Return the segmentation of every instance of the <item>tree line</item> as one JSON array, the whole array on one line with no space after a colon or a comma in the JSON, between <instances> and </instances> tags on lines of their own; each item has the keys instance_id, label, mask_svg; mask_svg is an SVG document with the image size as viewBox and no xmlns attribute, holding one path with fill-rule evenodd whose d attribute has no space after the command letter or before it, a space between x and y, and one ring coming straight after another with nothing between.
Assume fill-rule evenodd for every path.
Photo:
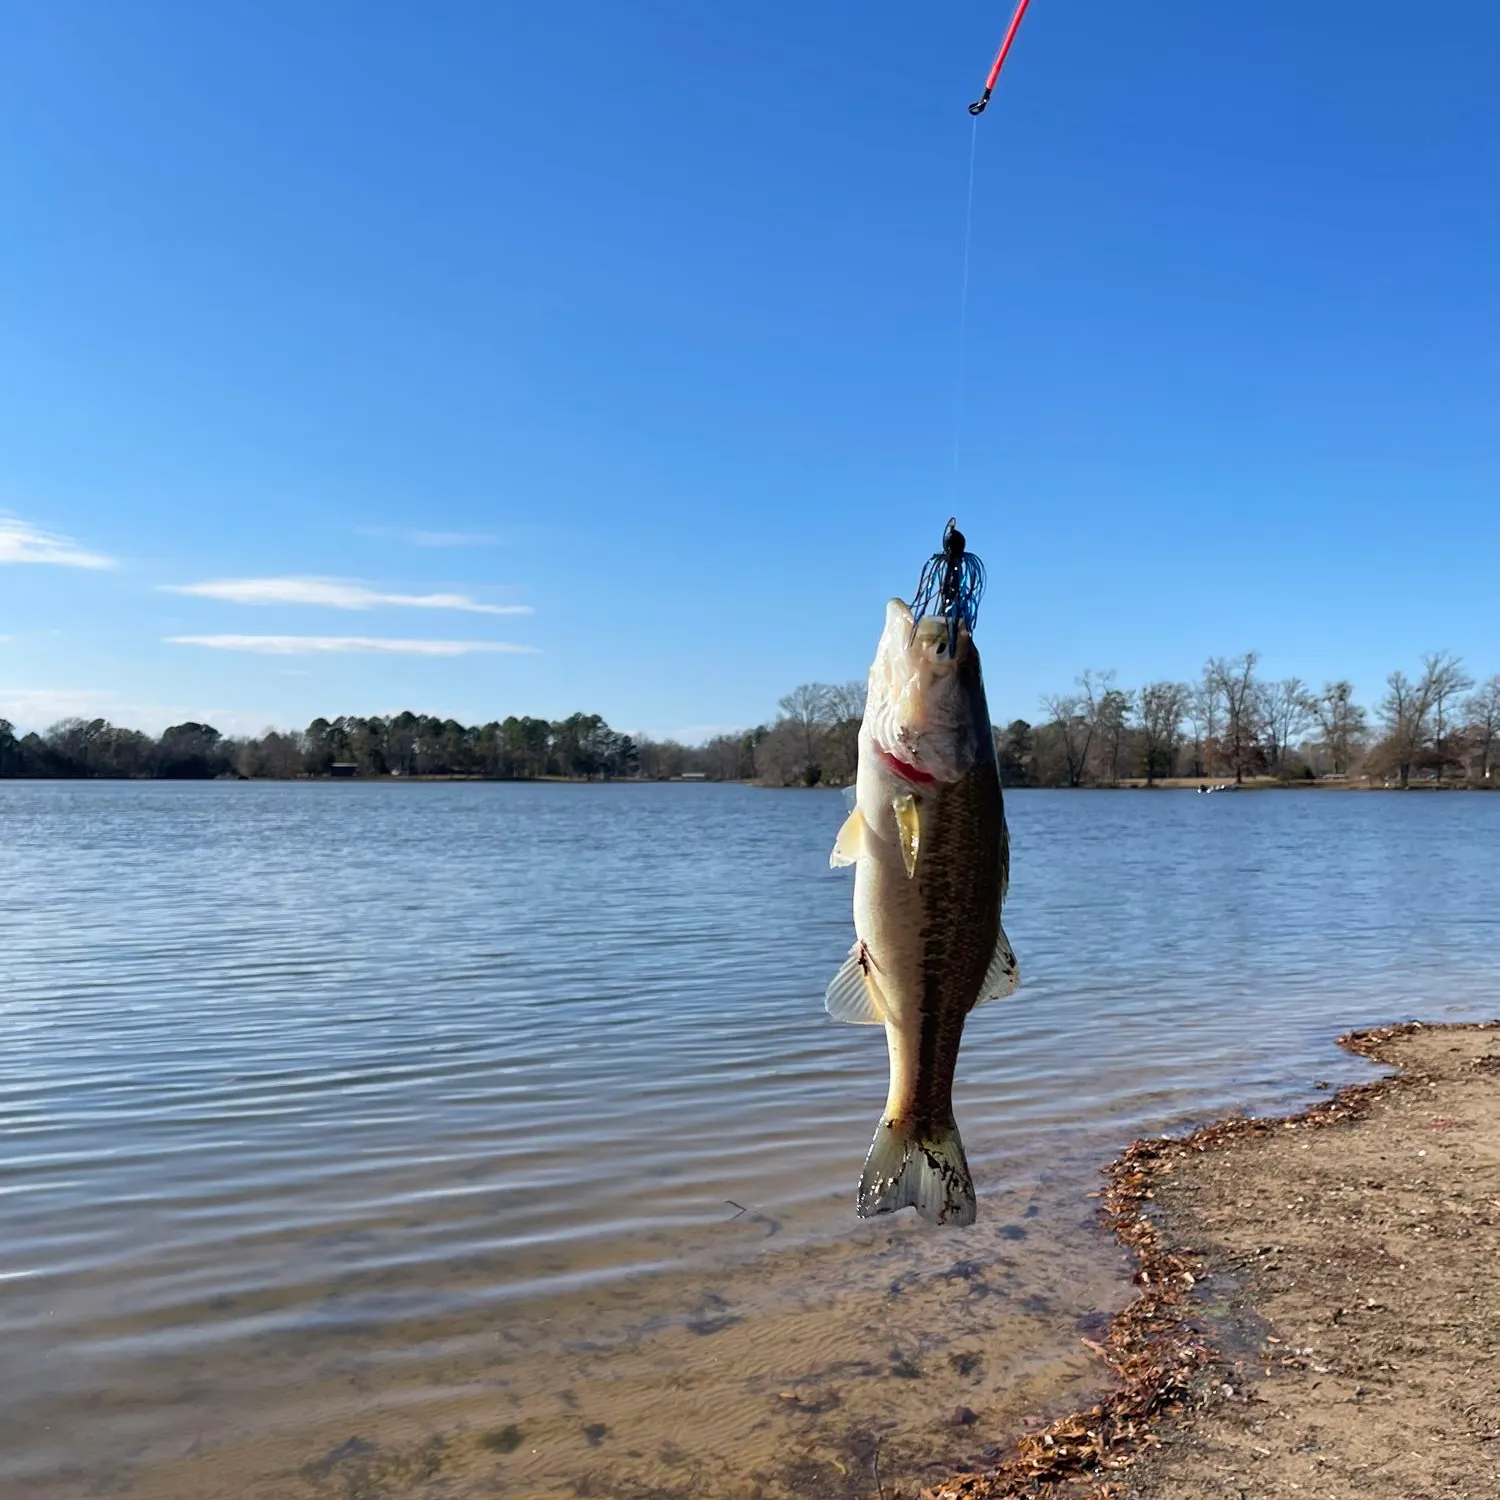
<instances>
[{"instance_id":1,"label":"tree line","mask_svg":"<svg viewBox=\"0 0 1500 1500\"><path fill-rule=\"evenodd\" d=\"M1005 785L1075 787L1188 777L1310 779L1364 776L1384 784L1493 785L1500 720L1500 673L1478 683L1455 655L1431 652L1414 675L1393 671L1372 711L1361 705L1345 679L1313 689L1300 679L1264 680L1254 651L1208 661L1196 683L1161 680L1133 689L1118 686L1114 671L1084 671L1070 692L1044 695L1037 724L1020 719L994 731L1001 776ZM234 738L196 721L171 726L155 737L99 719L70 718L24 737L0 718L0 777L253 778L451 776L515 779L539 778L754 781L773 786L846 785L855 778L866 683L803 684L781 699L775 721L690 745L616 732L597 714L576 713L559 721L513 716L470 727L431 715L317 718L305 729Z\"/></svg>"},{"instance_id":2,"label":"tree line","mask_svg":"<svg viewBox=\"0 0 1500 1500\"><path fill-rule=\"evenodd\" d=\"M0 718L0 776L203 779L229 777L284 779L349 774L360 776L479 776L510 780L551 776L581 779L619 778L639 774L645 747L611 728L599 715L578 713L559 721L517 716L469 727L452 720L405 712L390 717L317 718L301 731L267 731L259 737L227 738L211 725L190 722L168 727L158 738L97 719L67 718L44 732L17 737L13 725Z\"/></svg>"},{"instance_id":3,"label":"tree line","mask_svg":"<svg viewBox=\"0 0 1500 1500\"><path fill-rule=\"evenodd\" d=\"M302 731L269 730L257 737L227 737L212 726L191 721L169 727L156 737L100 719L66 718L40 733L17 734L14 724L0 717L0 778L90 778L171 779L431 776L479 777L493 779L672 779L686 774L713 780L752 780L756 775L756 748L765 728L719 735L696 747L614 731L598 714L576 713L557 722L520 715L474 726L405 711L395 716L316 718Z\"/></svg>"},{"instance_id":4,"label":"tree line","mask_svg":"<svg viewBox=\"0 0 1500 1500\"><path fill-rule=\"evenodd\" d=\"M1120 687L1113 671L1084 671L1070 692L1043 696L1039 724L1018 720L996 733L1002 773L1008 785L1114 785L1126 780L1158 781L1176 777L1222 777L1238 783L1267 775L1284 781L1360 777L1388 785L1492 785L1500 721L1500 673L1478 683L1456 655L1429 652L1415 676L1399 670L1388 676L1384 694L1370 709L1359 703L1348 680L1329 681L1316 689L1297 677L1271 681L1257 676L1258 654L1254 650L1233 658L1210 658L1197 682L1157 681L1135 689Z\"/></svg>"},{"instance_id":5,"label":"tree line","mask_svg":"<svg viewBox=\"0 0 1500 1500\"><path fill-rule=\"evenodd\" d=\"M1008 786L1074 787L1195 778L1309 780L1367 777L1381 784L1498 785L1494 772L1500 728L1500 673L1477 684L1460 659L1445 651L1427 654L1415 676L1396 670L1372 711L1359 703L1348 680L1331 681L1316 689L1297 677L1273 681L1257 675L1258 655L1210 658L1196 682L1159 680L1134 689L1119 685L1114 671L1085 670L1069 692L1043 695L1037 723L1017 719L994 732L1002 782ZM757 735L756 778L772 785L844 784L855 777L864 683L803 685L780 701L780 717Z\"/></svg>"}]
</instances>

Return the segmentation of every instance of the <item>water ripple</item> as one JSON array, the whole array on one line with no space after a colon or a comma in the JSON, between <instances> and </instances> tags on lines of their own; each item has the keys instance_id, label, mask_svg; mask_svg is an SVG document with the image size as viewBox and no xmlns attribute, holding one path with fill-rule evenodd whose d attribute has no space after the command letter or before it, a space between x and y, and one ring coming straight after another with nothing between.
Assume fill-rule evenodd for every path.
<instances>
[{"instance_id":1,"label":"water ripple","mask_svg":"<svg viewBox=\"0 0 1500 1500\"><path fill-rule=\"evenodd\" d=\"M620 1280L755 1261L761 1296L809 1294L803 1256L881 1243L918 1258L938 1253L914 1230L857 1226L849 1196L886 1091L883 1036L827 1021L820 994L850 942L850 881L825 860L844 808L838 794L667 787L0 784L0 1006L8 1043L0 1053L0 1372L47 1369L45 1383L5 1382L0 1417L20 1475L47 1467L28 1437L61 1411L84 1448L88 1394L105 1370L126 1386L167 1359L217 1359L226 1390L256 1378L267 1408L281 1400L281 1352L302 1338L334 1365L367 1336L384 1362L478 1338L499 1307L518 1330L562 1296L609 1297ZM1059 1203L1081 1203L1097 1161L1131 1135L1236 1108L1276 1108L1364 1069L1331 1045L1339 1029L1417 1014L1436 1019L1494 1011L1500 797L1399 797L1330 793L1221 797L1024 793L1009 797L1015 875L1007 921L1026 979L1015 1000L975 1012L960 1063L957 1109L992 1229L1037 1185L1061 1179ZM1033 1230L1031 1278L1062 1254L1068 1209ZM156 1425L138 1411L119 1421L143 1443L181 1418L168 1381ZM688 1315L662 1291L661 1327ZM257 1378L246 1351L264 1346L274 1357ZM1018 1267L1014 1237L992 1247Z\"/></svg>"}]
</instances>

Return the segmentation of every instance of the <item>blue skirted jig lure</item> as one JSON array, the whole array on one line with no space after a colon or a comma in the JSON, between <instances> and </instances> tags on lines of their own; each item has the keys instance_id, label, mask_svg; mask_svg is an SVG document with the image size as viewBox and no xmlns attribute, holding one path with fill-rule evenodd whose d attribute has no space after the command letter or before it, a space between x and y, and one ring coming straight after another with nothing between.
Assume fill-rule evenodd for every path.
<instances>
[{"instance_id":1,"label":"blue skirted jig lure","mask_svg":"<svg viewBox=\"0 0 1500 1500\"><path fill-rule=\"evenodd\" d=\"M948 627L948 649L951 657L956 651L958 628L960 620L972 635L976 627L978 607L985 585L985 570L979 558L966 550L966 538L956 527L956 518L950 518L945 529L942 551L932 555L923 568L916 593L911 605L914 623L929 614L937 614L946 619Z\"/></svg>"}]
</instances>

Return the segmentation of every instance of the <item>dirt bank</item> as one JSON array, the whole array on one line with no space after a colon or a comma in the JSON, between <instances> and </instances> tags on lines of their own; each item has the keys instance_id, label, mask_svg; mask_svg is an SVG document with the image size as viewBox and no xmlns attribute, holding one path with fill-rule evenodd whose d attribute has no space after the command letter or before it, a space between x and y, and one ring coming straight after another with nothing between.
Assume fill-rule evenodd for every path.
<instances>
[{"instance_id":1,"label":"dirt bank","mask_svg":"<svg viewBox=\"0 0 1500 1500\"><path fill-rule=\"evenodd\" d=\"M1024 1436L1000 1469L956 1478L925 1493L932 1500L994 1500L1015 1496L1158 1500L1494 1500L1500 1496L1500 1024L1391 1028L1342 1038L1349 1049L1400 1070L1285 1120L1231 1120L1182 1139L1139 1142L1111 1167L1104 1204L1113 1229L1138 1254L1140 1296L1095 1348L1119 1375L1120 1388L1101 1405Z\"/></svg>"}]
</instances>

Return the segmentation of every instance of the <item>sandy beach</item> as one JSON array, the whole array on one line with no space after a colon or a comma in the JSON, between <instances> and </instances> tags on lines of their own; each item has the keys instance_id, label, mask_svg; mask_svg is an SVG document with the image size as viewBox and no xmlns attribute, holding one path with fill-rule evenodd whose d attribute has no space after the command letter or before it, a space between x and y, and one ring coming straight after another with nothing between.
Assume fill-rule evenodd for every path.
<instances>
[{"instance_id":1,"label":"sandy beach","mask_svg":"<svg viewBox=\"0 0 1500 1500\"><path fill-rule=\"evenodd\" d=\"M1500 1292L1493 1273L1500 1256L1500 1022L1446 1026L1409 1025L1346 1035L1343 1046L1393 1069L1382 1080L1350 1087L1303 1114L1278 1120L1228 1119L1180 1140L1139 1141L1111 1166L1104 1203L1111 1226L1138 1257L1138 1300L1116 1317L1094 1351L1115 1370L1119 1385L1101 1404L1024 1435L1003 1465L930 1488L929 1500L992 1500L1012 1496L1088 1497L1092 1500L1354 1500L1490 1500L1500 1492Z\"/></svg>"}]
</instances>

